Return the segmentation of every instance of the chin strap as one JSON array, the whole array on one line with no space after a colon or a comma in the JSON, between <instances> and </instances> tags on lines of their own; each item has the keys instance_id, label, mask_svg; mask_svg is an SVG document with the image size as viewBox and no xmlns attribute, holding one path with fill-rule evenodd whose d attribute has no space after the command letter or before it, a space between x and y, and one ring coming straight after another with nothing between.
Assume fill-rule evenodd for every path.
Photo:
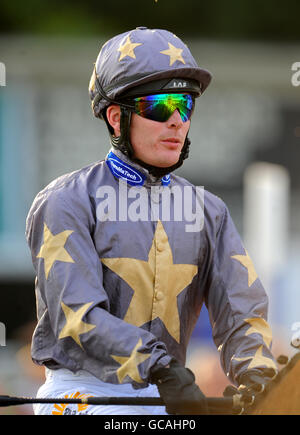
<instances>
[{"instance_id":1,"label":"chin strap","mask_svg":"<svg viewBox=\"0 0 300 435\"><path fill-rule=\"evenodd\" d=\"M120 132L121 132L120 136L115 136L112 131L106 117L104 118L107 124L109 131L110 135L110 139L112 146L120 150L120 151L131 159L132 159L133 155L133 148L130 141L130 135L131 111L126 108L121 107L120 124Z\"/></svg>"},{"instance_id":2,"label":"chin strap","mask_svg":"<svg viewBox=\"0 0 300 435\"><path fill-rule=\"evenodd\" d=\"M131 111L127 108L121 106L120 126L120 130L121 134L117 137L113 135L111 128L107 120L106 116L104 116L110 135L110 139L112 146L120 150L124 154L129 157L132 161L137 163L141 166L148 170L150 174L156 177L162 177L172 172L176 169L182 166L184 160L188 158L189 154L189 148L191 143L190 139L186 136L185 142L180 155L178 162L172 166L163 168L150 165L134 157L134 153L132 145L130 139L130 135Z\"/></svg>"}]
</instances>

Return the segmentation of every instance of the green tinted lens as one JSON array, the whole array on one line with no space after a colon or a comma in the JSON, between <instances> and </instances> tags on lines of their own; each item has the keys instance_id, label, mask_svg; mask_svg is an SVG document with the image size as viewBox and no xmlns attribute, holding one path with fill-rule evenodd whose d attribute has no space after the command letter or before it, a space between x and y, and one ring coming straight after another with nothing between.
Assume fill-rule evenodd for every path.
<instances>
[{"instance_id":1,"label":"green tinted lens","mask_svg":"<svg viewBox=\"0 0 300 435\"><path fill-rule=\"evenodd\" d=\"M167 121L177 108L178 109L183 122L189 120L193 112L194 106L194 98L189 94L156 94L142 97L138 97L134 99L135 107L135 112L142 117L156 121L163 122Z\"/></svg>"}]
</instances>

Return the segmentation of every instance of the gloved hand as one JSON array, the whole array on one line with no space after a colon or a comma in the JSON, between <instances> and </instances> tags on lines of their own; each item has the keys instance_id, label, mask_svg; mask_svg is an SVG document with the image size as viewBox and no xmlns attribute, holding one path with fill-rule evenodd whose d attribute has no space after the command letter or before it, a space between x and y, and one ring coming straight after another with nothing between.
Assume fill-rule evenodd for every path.
<instances>
[{"instance_id":1,"label":"gloved hand","mask_svg":"<svg viewBox=\"0 0 300 435\"><path fill-rule=\"evenodd\" d=\"M263 392L268 382L276 375L276 371L272 368L266 368L264 369L257 369L249 370L241 374L238 380L240 385L239 387L239 391L247 395L255 395Z\"/></svg>"},{"instance_id":2,"label":"gloved hand","mask_svg":"<svg viewBox=\"0 0 300 435\"><path fill-rule=\"evenodd\" d=\"M276 371L272 368L248 370L241 374L238 379L239 386L240 387L236 388L232 386L226 388L223 394L225 396L229 396L237 394L242 395L244 401L249 404L254 401L256 395L263 392L266 386L273 378L276 374Z\"/></svg>"},{"instance_id":3,"label":"gloved hand","mask_svg":"<svg viewBox=\"0 0 300 435\"><path fill-rule=\"evenodd\" d=\"M169 368L161 368L153 371L151 375L151 382L157 385L161 397L164 401L166 405L166 411L170 414L189 415L208 414L206 399L202 392L195 382L195 377L191 370L184 367L176 361L171 361Z\"/></svg>"}]
</instances>

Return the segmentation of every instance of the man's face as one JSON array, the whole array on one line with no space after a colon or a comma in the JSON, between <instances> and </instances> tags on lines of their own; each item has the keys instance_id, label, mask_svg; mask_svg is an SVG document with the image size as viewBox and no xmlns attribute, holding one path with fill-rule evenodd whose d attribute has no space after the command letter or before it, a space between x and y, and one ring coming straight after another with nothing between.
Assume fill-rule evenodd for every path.
<instances>
[{"instance_id":1,"label":"man's face","mask_svg":"<svg viewBox=\"0 0 300 435\"><path fill-rule=\"evenodd\" d=\"M190 126L190 120L183 122L178 110L175 110L169 119L164 122L153 121L142 117L134 113L132 115L130 135L132 145L134 152L134 157L150 165L158 167L168 167L174 165L179 159L184 142Z\"/></svg>"},{"instance_id":2,"label":"man's face","mask_svg":"<svg viewBox=\"0 0 300 435\"><path fill-rule=\"evenodd\" d=\"M158 167L168 167L176 164L179 159L190 125L190 120L183 122L178 110L175 110L169 119L164 122L160 122L147 119L132 112L130 134L130 138L134 153L134 157L144 162L144 163ZM120 135L120 107L112 104L107 110L107 117L110 123L114 127L116 137Z\"/></svg>"}]
</instances>

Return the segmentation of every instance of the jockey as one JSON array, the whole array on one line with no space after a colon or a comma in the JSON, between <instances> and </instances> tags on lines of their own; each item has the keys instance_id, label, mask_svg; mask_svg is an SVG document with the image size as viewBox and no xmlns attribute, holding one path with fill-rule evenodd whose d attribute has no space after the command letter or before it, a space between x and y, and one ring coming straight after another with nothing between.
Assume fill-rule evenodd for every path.
<instances>
[{"instance_id":1,"label":"jockey","mask_svg":"<svg viewBox=\"0 0 300 435\"><path fill-rule=\"evenodd\" d=\"M46 367L46 381L38 392L38 397L121 396L161 396L167 407L104 406L66 407L43 405L35 407L35 414L79 413L96 414L186 414L185 399L198 401L200 413L207 413L206 400L191 371L185 367L187 346L203 304L208 307L214 341L220 353L220 363L229 380L237 386L245 379L254 376L265 382L267 369L277 370L271 351L271 331L267 321L268 299L224 202L211 193L174 174L189 155L190 140L188 136L195 103L211 82L211 73L198 66L188 47L175 35L165 30L140 27L114 37L104 44L95 62L89 86L89 93L94 116L106 122L110 140L110 148L105 159L56 179L37 195L28 214L26 232L36 274L37 324L32 341L33 362ZM197 212L193 214L190 208L192 203Z\"/></svg>"}]
</instances>

